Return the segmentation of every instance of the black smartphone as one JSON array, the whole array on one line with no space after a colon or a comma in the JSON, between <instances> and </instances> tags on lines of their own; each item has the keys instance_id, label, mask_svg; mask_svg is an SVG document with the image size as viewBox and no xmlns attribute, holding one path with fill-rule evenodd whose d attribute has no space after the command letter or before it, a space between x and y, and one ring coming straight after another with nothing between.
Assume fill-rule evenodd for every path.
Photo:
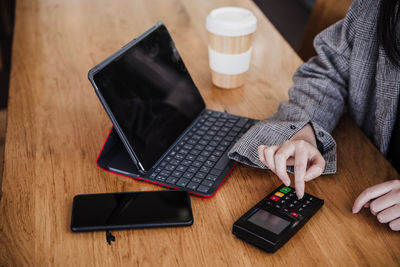
<instances>
[{"instance_id":1,"label":"black smartphone","mask_svg":"<svg viewBox=\"0 0 400 267\"><path fill-rule=\"evenodd\" d=\"M75 232L104 230L138 228L160 227L181 226L188 226L193 224L193 218L189 194L187 191L173 190L165 190L161 191L150 191L132 192L114 193L94 194L78 195L74 196L71 221L71 230Z\"/></svg>"}]
</instances>

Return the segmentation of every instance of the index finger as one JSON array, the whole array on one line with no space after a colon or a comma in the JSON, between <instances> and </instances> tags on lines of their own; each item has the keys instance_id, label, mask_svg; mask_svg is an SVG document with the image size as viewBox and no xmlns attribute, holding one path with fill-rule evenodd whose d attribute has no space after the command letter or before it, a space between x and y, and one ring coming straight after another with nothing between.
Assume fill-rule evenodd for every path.
<instances>
[{"instance_id":1,"label":"index finger","mask_svg":"<svg viewBox=\"0 0 400 267\"><path fill-rule=\"evenodd\" d=\"M295 162L294 166L295 176L295 182L296 194L299 199L300 199L304 196L305 184L304 177L305 179L306 170L308 162L308 154L306 150L304 149L297 149L295 152Z\"/></svg>"},{"instance_id":2,"label":"index finger","mask_svg":"<svg viewBox=\"0 0 400 267\"><path fill-rule=\"evenodd\" d=\"M358 213L364 205L368 203L369 201L385 194L391 191L392 187L391 182L393 181L389 181L379 184L378 184L368 188L361 193L357 198L354 203L352 210L353 213Z\"/></svg>"}]
</instances>

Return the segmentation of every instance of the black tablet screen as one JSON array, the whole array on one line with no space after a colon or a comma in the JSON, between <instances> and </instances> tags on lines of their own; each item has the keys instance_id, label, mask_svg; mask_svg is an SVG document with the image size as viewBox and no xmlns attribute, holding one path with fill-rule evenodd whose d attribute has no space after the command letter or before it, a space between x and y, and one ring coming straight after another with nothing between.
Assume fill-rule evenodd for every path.
<instances>
[{"instance_id":1,"label":"black tablet screen","mask_svg":"<svg viewBox=\"0 0 400 267\"><path fill-rule=\"evenodd\" d=\"M122 54L94 75L94 82L114 116L120 128L143 166L148 171L154 164L205 107L204 101L192 80L165 26L161 25Z\"/></svg>"}]
</instances>

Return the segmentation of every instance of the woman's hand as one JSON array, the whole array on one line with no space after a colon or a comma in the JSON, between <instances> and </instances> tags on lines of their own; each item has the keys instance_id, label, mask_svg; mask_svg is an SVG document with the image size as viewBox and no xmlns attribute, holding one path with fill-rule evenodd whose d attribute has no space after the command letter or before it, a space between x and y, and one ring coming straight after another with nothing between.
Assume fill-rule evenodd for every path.
<instances>
[{"instance_id":1,"label":"woman's hand","mask_svg":"<svg viewBox=\"0 0 400 267\"><path fill-rule=\"evenodd\" d=\"M258 154L260 161L278 176L286 186L290 186L290 179L287 173L287 166L294 166L295 183L296 193L298 198L302 198L304 195L305 182L313 179L321 175L325 167L325 161L321 154L317 148L315 135L311 125L307 124L291 138L279 146L268 146L262 145L258 147Z\"/></svg>"},{"instance_id":2,"label":"woman's hand","mask_svg":"<svg viewBox=\"0 0 400 267\"><path fill-rule=\"evenodd\" d=\"M390 228L395 231L400 231L400 180L393 180L378 184L368 188L361 193L355 201L352 209L353 213L357 213L363 208L369 208L372 214L375 215L380 223L389 223Z\"/></svg>"}]
</instances>

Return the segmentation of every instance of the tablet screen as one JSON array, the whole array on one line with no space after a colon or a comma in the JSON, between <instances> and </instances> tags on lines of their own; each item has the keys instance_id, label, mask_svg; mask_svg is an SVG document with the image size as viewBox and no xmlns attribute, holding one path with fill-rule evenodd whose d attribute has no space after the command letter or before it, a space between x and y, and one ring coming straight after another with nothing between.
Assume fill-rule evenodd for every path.
<instances>
[{"instance_id":1,"label":"tablet screen","mask_svg":"<svg viewBox=\"0 0 400 267\"><path fill-rule=\"evenodd\" d=\"M119 126L145 170L149 170L206 106L189 74L165 26L161 25L130 48L94 75L93 80L115 118Z\"/></svg>"}]
</instances>

